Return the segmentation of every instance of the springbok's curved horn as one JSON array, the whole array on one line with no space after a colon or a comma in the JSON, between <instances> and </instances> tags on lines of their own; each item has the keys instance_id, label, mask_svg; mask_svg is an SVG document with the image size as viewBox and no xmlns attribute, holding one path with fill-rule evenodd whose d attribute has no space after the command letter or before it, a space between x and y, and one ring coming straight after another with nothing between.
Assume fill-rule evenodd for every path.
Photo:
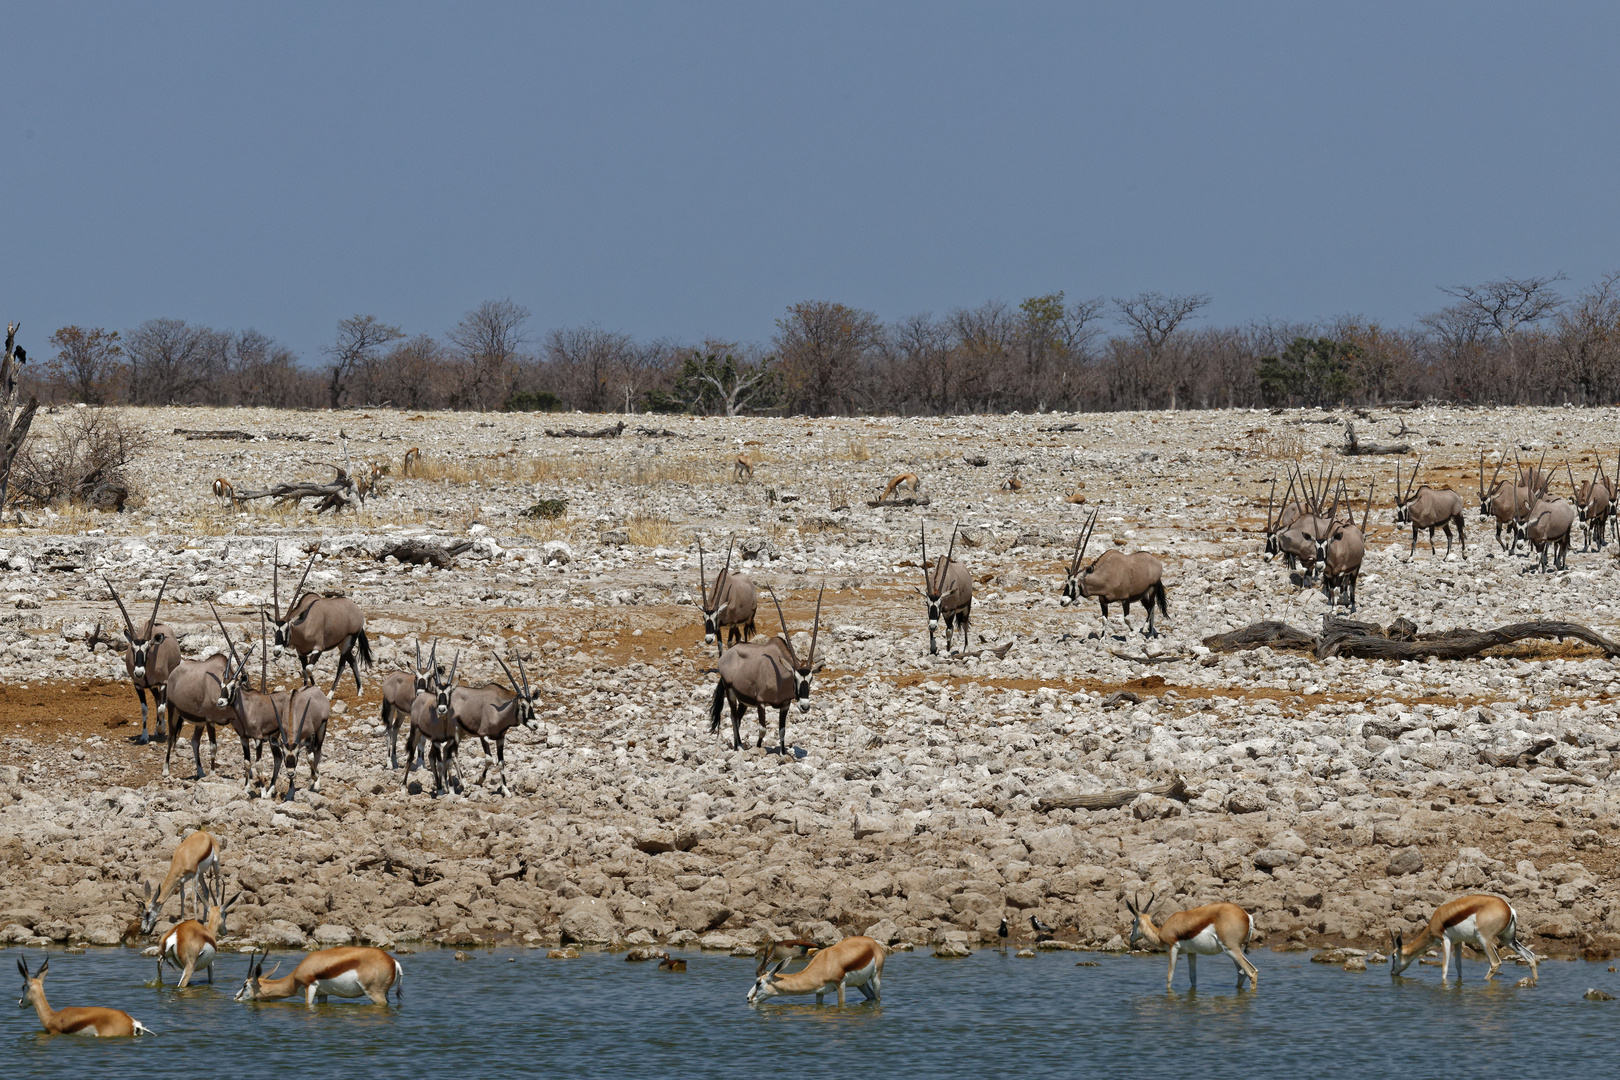
<instances>
[{"instance_id":1,"label":"springbok's curved horn","mask_svg":"<svg viewBox=\"0 0 1620 1080\"><path fill-rule=\"evenodd\" d=\"M766 590L771 597L778 613L782 631L782 636L795 667L797 667L797 659L791 641L791 636L786 624L780 603L772 587L767 585Z\"/></svg>"},{"instance_id":2,"label":"springbok's curved horn","mask_svg":"<svg viewBox=\"0 0 1620 1080\"><path fill-rule=\"evenodd\" d=\"M132 644L135 640L136 636L133 624L123 603L116 589L104 574L103 579L121 612L126 623L127 637Z\"/></svg>"},{"instance_id":3,"label":"springbok's curved horn","mask_svg":"<svg viewBox=\"0 0 1620 1080\"><path fill-rule=\"evenodd\" d=\"M819 632L819 614L824 593L824 584L818 591L818 598L813 623L813 629L807 665L813 667L815 660L815 655Z\"/></svg>"},{"instance_id":4,"label":"springbok's curved horn","mask_svg":"<svg viewBox=\"0 0 1620 1080\"><path fill-rule=\"evenodd\" d=\"M698 547L700 559L700 593L703 610L707 612L709 604L706 585L706 571L704 561L704 554L701 539L698 539Z\"/></svg>"}]
</instances>

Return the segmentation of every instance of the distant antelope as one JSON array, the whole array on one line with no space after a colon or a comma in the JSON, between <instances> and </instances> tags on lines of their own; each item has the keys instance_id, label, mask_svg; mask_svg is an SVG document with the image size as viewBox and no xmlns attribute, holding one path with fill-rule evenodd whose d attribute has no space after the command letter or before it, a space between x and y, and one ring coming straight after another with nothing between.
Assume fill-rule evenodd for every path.
<instances>
[{"instance_id":1,"label":"distant antelope","mask_svg":"<svg viewBox=\"0 0 1620 1080\"><path fill-rule=\"evenodd\" d=\"M241 891L225 900L223 877L216 865L213 889L209 888L205 879L199 879L198 887L207 915L205 921L187 920L171 928L160 943L157 982L161 984L164 961L183 971L177 987L186 988L197 970L207 970L209 984L213 983L212 966L217 956L219 939L227 934L226 918L230 909L241 897Z\"/></svg>"},{"instance_id":2,"label":"distant antelope","mask_svg":"<svg viewBox=\"0 0 1620 1080\"><path fill-rule=\"evenodd\" d=\"M758 600L757 591L751 580L744 574L730 572L730 565L733 544L729 544L725 564L710 588L706 582L703 546L699 539L701 610L704 622L705 644L715 643L722 656L727 645L721 642L721 631L726 630L731 645L752 640L755 634L755 622Z\"/></svg>"},{"instance_id":3,"label":"distant antelope","mask_svg":"<svg viewBox=\"0 0 1620 1080\"><path fill-rule=\"evenodd\" d=\"M382 690L381 720L389 741L390 770L398 769L397 738L402 722L408 720L412 704L418 695L433 693L431 677L435 668L432 659L425 668L417 639L413 671L394 671L384 679ZM436 639L432 650L436 656Z\"/></svg>"},{"instance_id":4,"label":"distant antelope","mask_svg":"<svg viewBox=\"0 0 1620 1080\"><path fill-rule=\"evenodd\" d=\"M1461 983L1462 945L1468 945L1484 953L1490 964L1486 979L1493 979L1502 963L1499 947L1510 950L1530 965L1529 986L1535 986L1538 976L1538 961L1533 951L1518 941L1516 912L1507 901L1497 896L1477 894L1450 901L1437 908L1424 929L1408 944L1403 944L1403 934L1391 931L1390 976L1397 977L1407 968L1437 939L1442 947L1442 983L1447 980L1454 953Z\"/></svg>"},{"instance_id":5,"label":"distant antelope","mask_svg":"<svg viewBox=\"0 0 1620 1080\"><path fill-rule=\"evenodd\" d=\"M72 1034L104 1037L127 1037L156 1034L122 1010L100 1007L70 1007L55 1011L49 1006L43 985L49 966L48 958L31 976L25 959L19 957L17 964L24 980L24 992L18 1006L25 1008L32 1006L45 1031L50 1034Z\"/></svg>"},{"instance_id":6,"label":"distant antelope","mask_svg":"<svg viewBox=\"0 0 1620 1080\"><path fill-rule=\"evenodd\" d=\"M224 478L216 478L212 484L212 491L217 500L235 506L237 502L233 486L230 481Z\"/></svg>"},{"instance_id":7,"label":"distant antelope","mask_svg":"<svg viewBox=\"0 0 1620 1080\"><path fill-rule=\"evenodd\" d=\"M1483 450L1481 450L1479 469L1481 516L1494 518L1497 544L1503 551L1510 551L1516 545L1502 540L1503 528L1507 529L1511 540L1516 527L1540 497L1539 489L1530 483L1528 479L1539 476L1539 469L1530 469L1529 478L1515 456L1517 481L1511 482L1498 480L1505 457L1499 456L1490 484L1486 485L1483 473Z\"/></svg>"},{"instance_id":8,"label":"distant antelope","mask_svg":"<svg viewBox=\"0 0 1620 1080\"><path fill-rule=\"evenodd\" d=\"M1145 636L1155 638L1154 606L1167 615L1166 591L1162 581L1162 563L1154 555L1139 551L1128 555L1113 549L1106 550L1090 567L1081 568L1099 511L1094 510L1078 537L1074 556L1068 568L1060 603L1065 606L1079 601L1082 597L1099 601L1103 619L1107 621L1109 604L1122 604L1122 617L1128 632L1131 628L1128 618L1131 603L1139 603L1145 608L1148 618Z\"/></svg>"},{"instance_id":9,"label":"distant antelope","mask_svg":"<svg viewBox=\"0 0 1620 1080\"><path fill-rule=\"evenodd\" d=\"M1011 491L1016 492L1021 490L1023 485L1019 474L1019 470L1016 466L1011 475L1001 484L1001 490Z\"/></svg>"},{"instance_id":10,"label":"distant antelope","mask_svg":"<svg viewBox=\"0 0 1620 1080\"><path fill-rule=\"evenodd\" d=\"M881 495L878 501L883 502L887 500L909 484L912 495L916 495L918 491L919 479L915 473L901 473L891 479Z\"/></svg>"},{"instance_id":11,"label":"distant antelope","mask_svg":"<svg viewBox=\"0 0 1620 1080\"><path fill-rule=\"evenodd\" d=\"M356 478L356 492L363 502L366 497L375 493L384 474L382 467L376 463L368 463L368 467Z\"/></svg>"},{"instance_id":12,"label":"distant antelope","mask_svg":"<svg viewBox=\"0 0 1620 1080\"><path fill-rule=\"evenodd\" d=\"M324 651L337 650L339 655L332 691L336 689L345 665L351 669L358 694L362 690L359 661L371 666L372 657L365 629L365 614L349 597L318 597L313 594L303 595L302 589L318 552L312 552L304 574L294 591L293 601L283 614L279 605L279 559L273 563L273 614L275 647L278 653L283 649L290 649L299 657L306 681L313 681L313 667Z\"/></svg>"},{"instance_id":13,"label":"distant antelope","mask_svg":"<svg viewBox=\"0 0 1620 1080\"><path fill-rule=\"evenodd\" d=\"M1437 527L1443 529L1447 542L1447 559L1452 549L1451 529L1455 524L1463 555L1466 559L1466 538L1464 532L1464 507L1462 497L1449 489L1435 489L1426 484L1417 487L1418 470L1415 465L1411 482L1403 488L1400 464L1397 462L1397 485L1395 519L1397 524L1410 524L1412 528L1412 540L1409 557L1413 556L1420 529L1427 529L1431 552L1435 555L1434 532Z\"/></svg>"},{"instance_id":14,"label":"distant antelope","mask_svg":"<svg viewBox=\"0 0 1620 1080\"><path fill-rule=\"evenodd\" d=\"M760 727L758 746L763 747L767 732L765 709L770 706L778 711L780 753L786 754L785 729L790 706L797 701L801 712L808 712L812 678L816 667L815 655L823 590L818 595L809 654L801 659L797 655L774 591L768 590L777 608L783 632L764 643L742 643L724 654L717 665L719 678L710 706L711 733L719 731L724 707L729 701L733 723L734 749L742 749L740 733L742 715L749 708L757 708Z\"/></svg>"},{"instance_id":15,"label":"distant antelope","mask_svg":"<svg viewBox=\"0 0 1620 1080\"><path fill-rule=\"evenodd\" d=\"M968 644L973 594L973 579L966 565L953 559L957 529L954 525L947 556L930 570L926 550L926 524L920 527L922 569L925 586L919 591L925 600L928 626L930 655L937 655L935 632L943 620L945 628L945 647L949 654L956 627L961 628L964 651Z\"/></svg>"},{"instance_id":16,"label":"distant antelope","mask_svg":"<svg viewBox=\"0 0 1620 1080\"><path fill-rule=\"evenodd\" d=\"M411 729L407 741L404 786L408 789L418 746L425 738L429 745L427 758L434 777L434 796L449 790L451 779L450 774L458 744L458 728L452 706L455 680L459 662L458 651L447 677L438 672L432 658L429 667L435 669L432 677L434 681L433 692L420 694L414 700L411 709Z\"/></svg>"},{"instance_id":17,"label":"distant antelope","mask_svg":"<svg viewBox=\"0 0 1620 1080\"><path fill-rule=\"evenodd\" d=\"M169 870L155 895L149 882L145 883L145 906L143 910L141 931L143 935L153 933L161 914L161 908L168 897L178 890L181 900L181 916L186 916L185 885L188 881L195 883L205 874L219 867L218 847L213 837L205 831L196 831L180 843L171 859Z\"/></svg>"},{"instance_id":18,"label":"distant antelope","mask_svg":"<svg viewBox=\"0 0 1620 1080\"><path fill-rule=\"evenodd\" d=\"M507 797L510 793L504 770L504 745L508 731L516 726L537 727L534 704L538 694L530 686L520 656L516 657L522 678L520 682L498 654L496 660L510 681L510 693L496 682L480 688L457 688L451 694L451 708L457 725L468 734L478 738L485 757L485 766L478 783L483 784L492 760L488 740L495 742L494 760L498 765L500 794Z\"/></svg>"},{"instance_id":19,"label":"distant antelope","mask_svg":"<svg viewBox=\"0 0 1620 1080\"><path fill-rule=\"evenodd\" d=\"M1353 508L1348 511L1349 520L1335 525L1331 534L1317 542L1317 558L1323 567L1321 587L1331 609L1347 596L1349 609L1353 614L1357 609L1356 589L1365 553L1365 532L1372 503L1372 489L1370 485L1361 525L1357 526L1354 521ZM1458 499L1458 520L1460 529L1461 500ZM1424 491L1433 494L1432 490L1425 487Z\"/></svg>"},{"instance_id":20,"label":"distant antelope","mask_svg":"<svg viewBox=\"0 0 1620 1080\"><path fill-rule=\"evenodd\" d=\"M160 739L164 738L167 715L167 683L170 675L182 660L179 646L180 636L171 626L157 622L157 616L168 579L166 575L155 601L152 614L141 631L137 631L119 595L109 579L104 576L104 580L124 619L127 645L124 652L125 667L140 701L142 712L142 726L136 742L142 746L149 742L147 731L148 720L147 691L152 694L157 713L154 734ZM101 638L99 623L92 635L92 643Z\"/></svg>"},{"instance_id":21,"label":"distant antelope","mask_svg":"<svg viewBox=\"0 0 1620 1080\"><path fill-rule=\"evenodd\" d=\"M1196 990L1196 958L1200 955L1228 955L1237 967L1239 989L1246 976L1256 988L1258 984L1258 971L1245 955L1247 943L1254 937L1254 919L1242 908L1232 903L1215 903L1173 914L1155 927L1150 914L1155 895L1151 894L1146 904L1139 904L1128 898L1125 905L1134 918L1129 938L1133 947L1139 939L1169 950L1169 964L1166 983L1167 992L1172 988L1178 954L1187 954L1190 985Z\"/></svg>"},{"instance_id":22,"label":"distant antelope","mask_svg":"<svg viewBox=\"0 0 1620 1080\"><path fill-rule=\"evenodd\" d=\"M1600 461L1595 467L1592 479L1583 482L1575 492L1575 503L1583 532L1583 553L1592 547L1594 539L1599 550L1604 546L1607 522L1614 509L1614 497L1613 482L1605 475Z\"/></svg>"},{"instance_id":23,"label":"distant antelope","mask_svg":"<svg viewBox=\"0 0 1620 1080\"><path fill-rule=\"evenodd\" d=\"M1571 543L1571 534L1578 515L1575 508L1570 502L1561 498L1551 500L1541 497L1529 512L1527 517L1515 525L1510 555L1520 541L1526 542L1529 548L1539 554L1539 572L1546 574L1549 548L1553 548L1553 561L1557 570L1567 569L1567 556Z\"/></svg>"},{"instance_id":24,"label":"distant antelope","mask_svg":"<svg viewBox=\"0 0 1620 1080\"><path fill-rule=\"evenodd\" d=\"M398 961L383 950L371 947L348 946L322 950L308 954L290 974L279 979L263 974L264 955L251 957L248 977L235 996L236 1001L271 1000L302 995L309 1006L325 1001L328 995L345 998L367 997L373 1004L386 1005L388 991L394 988L398 1002L403 998L403 970Z\"/></svg>"},{"instance_id":25,"label":"distant antelope","mask_svg":"<svg viewBox=\"0 0 1620 1080\"><path fill-rule=\"evenodd\" d=\"M754 466L748 454L745 453L736 457L733 466L733 476L734 482L741 482L745 477L752 478L754 471Z\"/></svg>"},{"instance_id":26,"label":"distant antelope","mask_svg":"<svg viewBox=\"0 0 1620 1080\"><path fill-rule=\"evenodd\" d=\"M768 968L768 958L762 958L756 970L756 978L746 998L751 1005L779 995L815 994L818 1005L822 1003L825 994L835 993L839 1007L844 1006L846 986L858 989L866 1001L880 1001L882 972L887 952L885 947L869 936L846 937L830 947L816 951L805 968L795 973L782 974L786 958Z\"/></svg>"},{"instance_id":27,"label":"distant antelope","mask_svg":"<svg viewBox=\"0 0 1620 1080\"><path fill-rule=\"evenodd\" d=\"M402 467L402 476L409 477L413 475L413 471L420 466L421 458L421 451L416 447L412 447L404 453Z\"/></svg>"}]
</instances>

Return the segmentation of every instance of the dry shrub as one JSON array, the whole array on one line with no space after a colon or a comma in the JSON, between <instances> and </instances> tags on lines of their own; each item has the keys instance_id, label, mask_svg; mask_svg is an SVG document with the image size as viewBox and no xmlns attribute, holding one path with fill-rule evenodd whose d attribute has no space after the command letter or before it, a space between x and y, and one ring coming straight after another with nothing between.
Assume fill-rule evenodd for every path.
<instances>
[{"instance_id":1,"label":"dry shrub","mask_svg":"<svg viewBox=\"0 0 1620 1080\"><path fill-rule=\"evenodd\" d=\"M873 455L870 446L865 439L858 439L852 438L847 441L845 451L841 456L846 460L863 462L871 459Z\"/></svg>"},{"instance_id":2,"label":"dry shrub","mask_svg":"<svg viewBox=\"0 0 1620 1080\"><path fill-rule=\"evenodd\" d=\"M1265 460L1298 461L1305 455L1305 444L1302 435L1294 430L1277 433L1251 434L1251 443L1250 456Z\"/></svg>"},{"instance_id":3,"label":"dry shrub","mask_svg":"<svg viewBox=\"0 0 1620 1080\"><path fill-rule=\"evenodd\" d=\"M13 466L12 489L14 501L35 508L72 504L94 509L122 511L130 501L141 502L128 473L129 464L152 442L145 430L126 422L118 410L87 408L73 410L50 434L30 439L18 454Z\"/></svg>"},{"instance_id":4,"label":"dry shrub","mask_svg":"<svg viewBox=\"0 0 1620 1080\"><path fill-rule=\"evenodd\" d=\"M459 462L423 455L412 468L411 479L459 484L476 482L507 481L534 483L559 477L560 473L555 463L546 458L525 458L514 455L503 454L488 458L477 458Z\"/></svg>"},{"instance_id":5,"label":"dry shrub","mask_svg":"<svg viewBox=\"0 0 1620 1080\"><path fill-rule=\"evenodd\" d=\"M675 523L667 518L661 516L637 512L628 521L625 530L632 544L639 547L670 547L679 544L679 530Z\"/></svg>"}]
</instances>

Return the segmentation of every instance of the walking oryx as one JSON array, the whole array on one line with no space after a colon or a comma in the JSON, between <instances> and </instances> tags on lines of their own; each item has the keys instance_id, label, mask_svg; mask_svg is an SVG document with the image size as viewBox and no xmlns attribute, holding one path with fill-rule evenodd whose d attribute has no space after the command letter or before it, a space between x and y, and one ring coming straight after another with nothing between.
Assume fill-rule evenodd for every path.
<instances>
[{"instance_id":1,"label":"walking oryx","mask_svg":"<svg viewBox=\"0 0 1620 1080\"><path fill-rule=\"evenodd\" d=\"M1277 480L1274 473L1268 499L1266 533L1266 553L1269 558L1284 554L1286 565L1291 569L1295 566L1294 554L1283 552L1279 542L1281 532L1293 524L1307 510L1302 500L1291 500L1295 485L1294 471L1289 469L1289 484L1280 508L1275 507L1275 499Z\"/></svg>"},{"instance_id":2,"label":"walking oryx","mask_svg":"<svg viewBox=\"0 0 1620 1080\"><path fill-rule=\"evenodd\" d=\"M1420 529L1427 529L1431 552L1435 555L1434 532L1437 527L1443 529L1447 542L1447 559L1452 549L1451 527L1455 525L1464 557L1466 557L1466 539L1464 533L1464 507L1462 497L1449 489L1435 489L1426 484L1417 487L1418 469L1415 465L1411 483L1403 487L1400 466L1397 462L1397 484L1395 521L1400 524L1410 524L1412 528L1412 540L1409 557L1413 556Z\"/></svg>"},{"instance_id":3,"label":"walking oryx","mask_svg":"<svg viewBox=\"0 0 1620 1080\"><path fill-rule=\"evenodd\" d=\"M1600 461L1594 468L1594 474L1591 480L1583 482L1575 492L1575 502L1583 532L1583 552L1589 550L1595 540L1599 551L1605 544L1605 533L1608 520L1613 512L1615 500L1614 481L1605 476Z\"/></svg>"},{"instance_id":4,"label":"walking oryx","mask_svg":"<svg viewBox=\"0 0 1620 1080\"><path fill-rule=\"evenodd\" d=\"M292 693L287 703L282 734L288 779L288 787L283 801L293 801L295 793L295 778L298 753L301 748L307 751L310 757L311 791L319 793L319 769L327 726L330 718L330 692L323 692L315 685L304 685Z\"/></svg>"},{"instance_id":5,"label":"walking oryx","mask_svg":"<svg viewBox=\"0 0 1620 1080\"><path fill-rule=\"evenodd\" d=\"M1323 592L1331 609L1347 597L1349 609L1353 614L1357 610L1356 589L1365 553L1365 531L1372 503L1372 486L1370 486L1361 525L1355 525L1353 513L1346 500L1349 520L1334 525L1330 534L1317 542L1317 559L1323 565L1322 580ZM1459 528L1461 500L1458 500ZM1424 487L1425 493L1432 490Z\"/></svg>"},{"instance_id":6,"label":"walking oryx","mask_svg":"<svg viewBox=\"0 0 1620 1080\"><path fill-rule=\"evenodd\" d=\"M725 566L717 575L711 588L707 585L703 547L699 539L701 611L704 624L705 644L714 643L722 656L728 643L734 646L740 641L750 641L755 634L755 621L757 609L757 589L745 574L731 572L729 568L734 541L729 543ZM722 642L721 631L728 631L729 642Z\"/></svg>"},{"instance_id":7,"label":"walking oryx","mask_svg":"<svg viewBox=\"0 0 1620 1080\"><path fill-rule=\"evenodd\" d=\"M273 557L273 618L276 650L290 649L299 657L306 681L313 682L313 667L323 652L336 649L340 655L331 691L335 691L345 665L349 666L354 678L357 693L361 691L361 678L355 652L368 667L372 661L368 638L365 632L365 614L354 601L346 597L318 597L313 594L303 595L302 589L318 552L312 552L304 574L294 592L293 601L283 614L279 604L279 560Z\"/></svg>"},{"instance_id":8,"label":"walking oryx","mask_svg":"<svg viewBox=\"0 0 1620 1080\"><path fill-rule=\"evenodd\" d=\"M390 771L397 769L397 738L402 722L408 720L412 704L418 695L433 692L431 677L435 671L437 638L435 639L427 666L423 667L419 638L415 646L414 672L396 671L389 674L383 681L381 717L389 743Z\"/></svg>"},{"instance_id":9,"label":"walking oryx","mask_svg":"<svg viewBox=\"0 0 1620 1080\"><path fill-rule=\"evenodd\" d=\"M489 739L495 742L494 760L498 763L500 784L499 793L504 796L510 794L504 771L504 744L508 730L516 726L537 727L534 708L537 691L531 690L520 656L516 657L522 678L521 685L499 654L495 657L511 684L511 693L495 682L480 688L457 688L452 692L451 707L457 725L468 734L478 738L485 757L485 764L479 783L484 783L491 761Z\"/></svg>"},{"instance_id":10,"label":"walking oryx","mask_svg":"<svg viewBox=\"0 0 1620 1080\"><path fill-rule=\"evenodd\" d=\"M818 594L809 654L801 660L794 650L780 605L773 591L768 589L778 611L783 632L764 643L746 643L736 646L721 657L718 666L719 680L710 705L711 733L719 730L724 706L729 702L733 721L734 749L742 749L740 729L743 713L749 708L757 708L760 727L759 746L763 746L767 732L765 709L770 706L778 711L780 753L786 754L785 730L789 707L797 700L801 712L808 712L812 676L816 666L815 657L823 589Z\"/></svg>"},{"instance_id":11,"label":"walking oryx","mask_svg":"<svg viewBox=\"0 0 1620 1080\"><path fill-rule=\"evenodd\" d=\"M434 775L434 797L449 788L451 769L457 748L459 727L455 719L452 706L455 679L459 664L459 650L447 676L433 670L433 692L419 694L411 705L411 729L407 740L404 785L408 790L418 746L423 739L429 741L428 764Z\"/></svg>"},{"instance_id":12,"label":"walking oryx","mask_svg":"<svg viewBox=\"0 0 1620 1080\"><path fill-rule=\"evenodd\" d=\"M231 682L231 694L225 698L225 686L210 674L209 678L217 684L223 699L232 712L231 725L240 737L244 756L244 788L251 798L257 774L255 760L261 760L266 744L270 748L273 761L273 771L265 790L273 792L283 764L282 728L284 715L290 695L287 691L272 694L268 690L268 652L263 612L261 608L261 638L259 644L261 659L261 681L259 690L253 690L246 674L247 652L239 655L218 613L214 613L231 651L235 668L242 676Z\"/></svg>"},{"instance_id":13,"label":"walking oryx","mask_svg":"<svg viewBox=\"0 0 1620 1080\"><path fill-rule=\"evenodd\" d=\"M1139 551L1128 555L1113 549L1107 550L1090 566L1082 569L1082 561L1099 512L1094 510L1077 539L1076 550L1068 569L1060 603L1066 607L1082 598L1094 598L1100 602L1102 617L1106 621L1110 603L1122 604L1122 617L1128 632L1131 628L1128 619L1130 604L1140 603L1147 610L1148 620L1144 636L1153 637L1158 633L1154 625L1154 606L1156 602L1160 612L1167 615L1166 591L1162 581L1162 563L1154 555Z\"/></svg>"},{"instance_id":14,"label":"walking oryx","mask_svg":"<svg viewBox=\"0 0 1620 1080\"><path fill-rule=\"evenodd\" d=\"M973 594L973 580L966 566L953 558L957 529L954 525L947 556L930 570L926 550L926 524L920 527L922 568L925 586L919 591L926 601L930 655L937 654L935 634L940 622L944 621L946 650L949 654L956 627L961 627L964 651L968 644Z\"/></svg>"},{"instance_id":15,"label":"walking oryx","mask_svg":"<svg viewBox=\"0 0 1620 1080\"><path fill-rule=\"evenodd\" d=\"M152 614L142 629L138 632L114 586L107 578L103 578L124 619L127 646L124 652L125 666L141 704L142 726L136 742L141 745L149 743L147 693L151 692L156 709L157 717L154 733L157 738L164 739L167 716L167 680L182 659L179 647L180 637L172 627L157 622L157 616L168 579L167 575L158 591ZM101 637L99 624L91 636L92 644Z\"/></svg>"},{"instance_id":16,"label":"walking oryx","mask_svg":"<svg viewBox=\"0 0 1620 1080\"><path fill-rule=\"evenodd\" d=\"M1522 468L1517 466L1517 454L1515 456L1518 478L1516 482L1500 481L1499 477L1504 459L1500 454L1488 487L1483 474L1483 448L1479 460L1479 491L1481 516L1494 519L1496 540L1500 550L1509 551L1513 545L1502 540L1503 529L1507 529L1511 538L1518 523L1536 501L1537 493L1525 480Z\"/></svg>"}]
</instances>

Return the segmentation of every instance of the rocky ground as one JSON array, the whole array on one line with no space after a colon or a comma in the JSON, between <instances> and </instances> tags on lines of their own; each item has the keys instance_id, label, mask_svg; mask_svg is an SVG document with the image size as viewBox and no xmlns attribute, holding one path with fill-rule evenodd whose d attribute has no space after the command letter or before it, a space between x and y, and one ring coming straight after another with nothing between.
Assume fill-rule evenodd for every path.
<instances>
[{"instance_id":1,"label":"rocky ground","mask_svg":"<svg viewBox=\"0 0 1620 1080\"><path fill-rule=\"evenodd\" d=\"M1347 467L1352 489L1379 484L1358 617L1381 625L1405 616L1424 631L1563 617L1620 635L1614 551L1571 554L1569 572L1542 577L1496 552L1474 512L1478 450L1518 446L1586 471L1612 411L1428 409L1357 421L1362 441L1380 440L1403 419L1429 479L1466 495L1471 545L1444 562L1391 525L1392 459L1337 457L1344 427L1328 414L1239 412L915 419L648 419L612 441L546 437L545 427L597 428L615 418L178 409L127 412L153 439L138 468L139 502L122 514L27 512L0 530L0 942L119 941L143 881L160 879L177 840L200 826L220 838L228 877L244 891L233 937L295 948L344 940L749 943L762 935L872 933L896 942L965 944L1036 915L1086 947L1122 947L1127 894L1156 891L1162 911L1224 898L1249 908L1267 943L1381 944L1389 927L1415 927L1446 897L1487 889L1510 897L1534 946L1547 954L1620 951L1620 890L1611 871L1620 823L1610 772L1620 752L1614 664L1588 645L1531 641L1458 662L1389 663L1260 650L1212 655L1201 639L1267 618L1315 629L1326 606L1259 553L1270 476L1295 457ZM366 609L375 664L361 694L340 686L319 795L309 792L304 761L294 803L246 797L238 740L225 730L217 769L195 782L184 742L165 781L160 746L131 745L141 715L118 656L85 647L86 631L118 624L103 573L141 619L168 574L163 617L184 631L188 657L222 647L207 604L250 635L279 557L283 600L318 542L311 588L347 592ZM377 719L381 676L435 636L468 682L494 677L493 649L518 652L543 690L539 731L517 731L507 747L511 796L500 797L475 745L463 744L466 793L433 800L390 773ZM818 588L826 586L812 712L790 716L786 758L708 731L714 655L700 641L696 538L703 537L711 574L733 532L740 566L780 595L795 634L807 632ZM1063 564L1090 510L1100 511L1096 542L1156 552L1165 562L1170 612L1153 642L1089 607L1059 607ZM957 550L976 576L972 648L1010 643L1003 659L929 657L921 599L917 529L927 523L932 556L961 524ZM391 468L379 495L341 517L255 504L238 514L211 496L217 475L241 488L326 476L345 455ZM1184 776L1186 798L1143 795L1118 810L1041 810L1041 799L1159 784ZM472 542L449 570L402 565L376 555L402 538ZM918 472L927 507L868 507L897 471ZM229 428L309 440L189 441L173 429ZM524 518L528 506L566 498L563 518ZM406 448L423 452L421 476L399 476ZM754 477L733 483L732 462L747 452ZM35 422L45 438L70 411ZM779 628L767 605L757 629Z\"/></svg>"}]
</instances>

